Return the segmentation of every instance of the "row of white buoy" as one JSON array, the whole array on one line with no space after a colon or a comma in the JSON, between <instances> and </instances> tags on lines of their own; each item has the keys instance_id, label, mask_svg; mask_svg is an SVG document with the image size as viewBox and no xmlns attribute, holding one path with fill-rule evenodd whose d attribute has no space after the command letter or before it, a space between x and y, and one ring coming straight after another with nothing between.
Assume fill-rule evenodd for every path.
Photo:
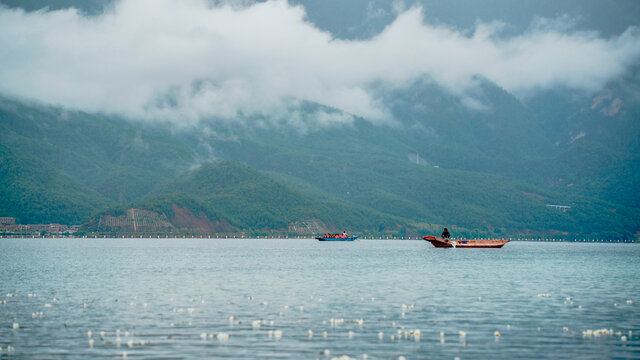
<instances>
[{"instance_id":1,"label":"row of white buoy","mask_svg":"<svg viewBox=\"0 0 640 360\"><path fill-rule=\"evenodd\" d=\"M272 338L278 341L282 338L283 334L284 333L280 330L269 330L268 334L269 338Z\"/></svg>"},{"instance_id":2,"label":"row of white buoy","mask_svg":"<svg viewBox=\"0 0 640 360\"><path fill-rule=\"evenodd\" d=\"M101 341L108 345L115 343L117 347L120 347L123 341L120 336L121 334L125 337L130 337L134 335L128 331L121 332L120 329L116 329L115 333L115 337L114 341L106 340L107 334L104 330L99 333ZM147 345L148 342L145 340L134 341L134 339L129 338L126 344L129 348L133 348L135 346L142 346ZM87 333L89 347L93 348L95 344L95 340L93 337L93 333L90 329Z\"/></svg>"},{"instance_id":3,"label":"row of white buoy","mask_svg":"<svg viewBox=\"0 0 640 360\"><path fill-rule=\"evenodd\" d=\"M135 302L130 302L130 307L137 307L138 305L142 305L141 306L146 308L148 305L149 304L145 302L141 304L139 304Z\"/></svg>"},{"instance_id":4,"label":"row of white buoy","mask_svg":"<svg viewBox=\"0 0 640 360\"><path fill-rule=\"evenodd\" d=\"M392 335L391 338L392 340L404 338L412 338L419 341L421 334L420 330L404 331L398 329L398 336ZM343 318L331 318L330 321L332 326L343 324L346 320ZM281 337L281 332L271 330L269 333L269 337L274 337L279 340ZM259 328L263 321L264 320L256 320L252 322L253 328ZM410 305L402 304L401 308L404 310L413 309L415 305ZM459 336L462 340L466 337L466 332L462 331L459 331ZM364 323L364 319L357 319L352 322L362 325ZM599 330L592 333L597 334L592 336L600 336L598 335L607 332L603 330ZM312 338L313 336L313 332L310 328L307 332L307 337ZM355 334L352 330L348 332L348 338L353 338ZM541 297L550 297L549 292L537 295ZM378 336L381 341L384 337L384 332L379 332ZM500 337L501 335L499 331L494 331L494 337ZM442 331L440 334L441 341L444 342L444 334ZM235 320L234 316L230 317L230 321ZM632 300L627 300L626 303L631 304ZM568 327L564 327L563 331L568 331ZM327 332L325 331L323 335L327 338ZM567 297L566 300L572 300L572 297ZM392 322L393 327L396 327L395 322ZM582 334L592 334L587 331ZM511 325L507 325L507 329L509 329ZM623 336L623 340L626 340L626 336ZM273 321L271 321L271 325L273 325ZM325 320L322 324L326 324ZM538 332L542 329L538 328Z\"/></svg>"},{"instance_id":5,"label":"row of white buoy","mask_svg":"<svg viewBox=\"0 0 640 360\"><path fill-rule=\"evenodd\" d=\"M582 333L584 337L596 337L606 335L613 335L613 329L598 329L596 330L587 330ZM405 339L409 338L413 338L418 342L422 333L418 330L404 331L398 330L398 339L401 339L403 334ZM204 340L208 338L216 338L221 342L226 342L229 338L229 334L225 333L212 333L209 335L203 333L199 336ZM273 338L277 341L282 338L282 331L278 330L269 330L269 337ZM92 337L92 331L88 330L87 334L89 338L89 345L92 349L94 345L94 340ZM121 341L119 336L120 330L116 330L116 343L119 348ZM467 333L463 331L459 331L458 336L464 341ZM131 338L127 343L130 349L134 346L134 342ZM334 359L354 359L345 355ZM440 332L441 343L444 343L444 333ZM308 337L311 338L313 334L312 330L308 330ZM105 332L101 330L101 340L104 340ZM627 337L622 334L621 341L627 341ZM353 338L354 334L352 331L349 331L349 338ZM497 338L501 335L497 330L494 334ZM146 345L146 341L140 341L138 345ZM328 357L330 353L328 349L323 353ZM13 351L12 347L8 345L7 350L9 352ZM379 335L380 340L384 339L381 331ZM362 357L365 360L369 357L364 353ZM127 353L123 351L123 357L127 358ZM129 336L129 332L125 331L125 336ZM398 360L405 359L401 355ZM327 337L326 330L323 338ZM633 333L629 331L629 338ZM569 329L563 328L564 332ZM393 334L390 339L394 340ZM621 335L619 331L616 335Z\"/></svg>"},{"instance_id":6,"label":"row of white buoy","mask_svg":"<svg viewBox=\"0 0 640 360\"><path fill-rule=\"evenodd\" d=\"M0 353L1 353L6 350L7 353L13 352L16 349L13 346L9 345L8 345L3 349L0 345Z\"/></svg>"},{"instance_id":7,"label":"row of white buoy","mask_svg":"<svg viewBox=\"0 0 640 360\"><path fill-rule=\"evenodd\" d=\"M375 301L375 297L371 297L370 299L366 299L363 297L361 297L361 302L363 302L368 301L373 302ZM319 300L322 301L322 299Z\"/></svg>"},{"instance_id":8,"label":"row of white buoy","mask_svg":"<svg viewBox=\"0 0 640 360\"><path fill-rule=\"evenodd\" d=\"M352 357L348 355L345 354L338 357L332 357L331 360L357 360L357 358ZM323 353L327 358L330 354L330 350L326 349L325 349ZM369 358L367 354L362 354L362 360L368 360ZM401 360L406 360L404 356L400 356L396 359Z\"/></svg>"},{"instance_id":9,"label":"row of white buoy","mask_svg":"<svg viewBox=\"0 0 640 360\"><path fill-rule=\"evenodd\" d=\"M628 337L620 331L615 332L611 329L601 328L603 329L598 329L594 330L590 329L582 331L581 333L584 338L588 338L595 337L595 338L605 336L612 336L614 335L620 337L620 341L626 341L631 338L633 333L630 329L628 333Z\"/></svg>"},{"instance_id":10,"label":"row of white buoy","mask_svg":"<svg viewBox=\"0 0 640 360\"><path fill-rule=\"evenodd\" d=\"M209 334L205 333L201 333L199 337L203 340L206 340L207 338L212 339L217 339L221 342L226 342L229 338L229 334L227 333L217 333L213 332Z\"/></svg>"},{"instance_id":11,"label":"row of white buoy","mask_svg":"<svg viewBox=\"0 0 640 360\"><path fill-rule=\"evenodd\" d=\"M540 297L551 297L551 294L549 293L541 293L536 296ZM572 300L574 299L571 297L566 297L565 300L565 305L567 302L571 302L571 304L573 304ZM634 303L633 302L632 300L625 300L626 304L630 305ZM616 306L619 304L615 303L614 302L614 306ZM479 300L481 300L481 297L479 297Z\"/></svg>"},{"instance_id":12,"label":"row of white buoy","mask_svg":"<svg viewBox=\"0 0 640 360\"><path fill-rule=\"evenodd\" d=\"M612 329L582 330L582 337L619 336L621 341L626 341L631 338L632 332L629 330L628 337L619 331L614 333ZM397 334L390 335L391 340L412 339L419 342L421 338L421 332L418 328L413 330L397 330ZM346 320L343 318L330 318L331 327L339 326L346 322L353 323L362 326L364 323L364 319ZM209 334L203 333L199 335L203 340L215 338L222 342L229 339L229 334L225 333L215 333ZM268 336L278 341L284 336L281 330L270 330ZM259 329L261 325L266 324L274 325L274 321L267 322L266 320L254 320L251 325L255 329ZM195 308L173 308L173 311L179 313L186 312L192 315L195 313ZM401 304L402 315L416 307L413 304L407 305ZM123 338L120 338L120 330L117 329L115 342L119 348ZM135 344L143 345L147 342L141 341L137 343L130 339L126 343L131 349ZM93 348L95 341L92 337L93 333L88 330L89 346ZM458 335L464 343L467 335L466 331L459 331ZM356 335L355 331L350 330L346 333L349 339L353 339ZM315 335L310 328L307 332L307 337L310 339ZM537 296L546 298L551 297L551 293L542 293ZM42 312L32 313L32 317L42 317ZM19 329L20 325L15 321L12 325L13 329ZM380 340L384 340L384 333L379 331L378 336ZM569 302L573 304L572 297L566 297L565 304ZM444 333L440 331L440 340L444 344ZM493 335L497 338L501 336L500 331L495 331ZM106 332L102 331L100 340L104 341L105 333ZM17 294L7 294L7 298L17 296ZM46 303L44 308L51 308L52 304ZM633 300L626 300L626 304L633 304ZM236 319L232 315L229 319L233 323ZM300 313L304 311L304 306L299 306ZM325 330L322 335L326 339L328 334ZM564 327L562 332L569 332L568 328ZM124 336L129 337L130 333L125 331ZM28 297L35 297L36 295L29 294ZM396 327L396 323L392 322L393 327ZM266 302L261 303L266 307ZM82 307L87 307L85 302ZM325 319L322 324L327 324ZM290 306L284 306L286 310ZM123 352L123 356L126 356L126 352ZM511 325L507 325L508 330ZM617 302L614 306L618 306Z\"/></svg>"},{"instance_id":13,"label":"row of white buoy","mask_svg":"<svg viewBox=\"0 0 640 360\"><path fill-rule=\"evenodd\" d=\"M420 342L421 332L418 328L414 330L398 330L396 335L391 335L390 340L411 339ZM613 335L614 333L612 329L599 329L595 330L587 330L582 332L583 337L595 337ZM229 339L229 334L225 333L212 333L209 335L201 332L200 337L204 340L208 338L216 338L221 341L225 341ZM268 333L269 338L273 338L277 341L282 338L283 334L281 330L270 330ZM467 333L461 330L457 333L461 340L465 340ZM621 337L622 342L627 340L627 336L618 331L614 334ZM116 342L118 345L122 342L119 336L120 331L116 330ZM90 345L93 346L92 332L89 330L87 334L90 339ZM445 333L441 331L439 335L442 343L444 343ZM307 332L307 337L312 338L314 333L310 328ZM347 333L350 339L354 338L355 334L352 330ZM134 341L130 339L127 343L128 347L134 347ZM378 336L380 340L384 340L384 333L379 331ZM494 331L494 337L500 337L501 335L499 331ZM103 330L100 334L102 339L106 335ZM562 327L564 332L568 332L570 330L566 327ZM322 337L327 338L327 332L325 331ZM128 331L124 333L125 337L130 335ZM629 339L633 332L629 331ZM144 345L144 342L140 342L140 345ZM509 324L506 328L510 328Z\"/></svg>"},{"instance_id":14,"label":"row of white buoy","mask_svg":"<svg viewBox=\"0 0 640 360\"><path fill-rule=\"evenodd\" d=\"M572 297L566 297L564 303L566 305L574 305L574 301L571 300L573 300ZM537 297L542 297L544 298L551 297L551 294L549 293L542 293L537 295L539 296ZM627 305L632 305L633 303L633 301L631 300L627 300L625 301ZM619 305L618 303L614 303L613 305L614 307L618 307ZM581 309L583 308L582 305L578 305L577 309Z\"/></svg>"}]
</instances>

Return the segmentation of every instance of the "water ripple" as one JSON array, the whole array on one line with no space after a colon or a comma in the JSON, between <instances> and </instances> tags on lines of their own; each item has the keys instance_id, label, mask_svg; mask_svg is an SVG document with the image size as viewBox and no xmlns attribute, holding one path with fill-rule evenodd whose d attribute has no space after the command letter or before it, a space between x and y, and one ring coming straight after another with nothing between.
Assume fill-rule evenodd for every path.
<instances>
[{"instance_id":1,"label":"water ripple","mask_svg":"<svg viewBox=\"0 0 640 360\"><path fill-rule=\"evenodd\" d=\"M521 358L564 359L640 358L640 298L640 281L635 276L640 247L633 244L510 243L502 249L436 249L421 241L366 241L350 244L326 244L311 240L115 239L111 240L63 239L0 239L0 357L63 359L105 358L166 359L232 358L237 359L328 359L345 355L360 359L418 358L505 359Z\"/></svg>"}]
</instances>

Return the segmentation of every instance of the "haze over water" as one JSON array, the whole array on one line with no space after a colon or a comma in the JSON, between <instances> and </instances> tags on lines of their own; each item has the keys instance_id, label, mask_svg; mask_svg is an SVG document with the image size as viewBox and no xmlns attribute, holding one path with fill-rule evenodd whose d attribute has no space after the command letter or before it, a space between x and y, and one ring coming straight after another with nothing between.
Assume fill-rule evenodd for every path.
<instances>
[{"instance_id":1,"label":"haze over water","mask_svg":"<svg viewBox=\"0 0 640 360\"><path fill-rule=\"evenodd\" d=\"M261 358L324 359L347 355L354 358L385 359L424 359L511 359L515 358L566 359L640 358L640 280L637 276L640 247L635 244L608 244L511 242L501 249L437 249L423 241L364 241L349 243L324 243L311 240L82 239L0 239L0 358L61 359L102 358L163 359L235 358L246 359Z\"/></svg>"}]
</instances>

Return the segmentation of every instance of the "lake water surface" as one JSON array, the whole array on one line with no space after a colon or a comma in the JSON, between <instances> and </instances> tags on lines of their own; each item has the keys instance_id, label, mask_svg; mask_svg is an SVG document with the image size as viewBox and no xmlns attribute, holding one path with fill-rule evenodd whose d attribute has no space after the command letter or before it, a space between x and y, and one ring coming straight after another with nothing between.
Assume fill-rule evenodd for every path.
<instances>
[{"instance_id":1,"label":"lake water surface","mask_svg":"<svg viewBox=\"0 0 640 360\"><path fill-rule=\"evenodd\" d=\"M424 241L362 241L350 243L268 239L230 240L196 239L0 239L0 359L73 359L96 358L163 359L231 358L238 359L329 359L345 355L359 359L515 359L579 359L640 358L640 244L622 244L510 242L501 249L438 249Z\"/></svg>"}]
</instances>

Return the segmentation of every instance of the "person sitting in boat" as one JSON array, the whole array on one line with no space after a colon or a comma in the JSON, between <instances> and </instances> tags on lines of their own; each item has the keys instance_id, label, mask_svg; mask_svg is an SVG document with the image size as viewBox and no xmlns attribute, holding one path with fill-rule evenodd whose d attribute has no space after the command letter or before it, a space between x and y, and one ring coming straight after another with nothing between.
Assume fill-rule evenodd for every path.
<instances>
[{"instance_id":1,"label":"person sitting in boat","mask_svg":"<svg viewBox=\"0 0 640 360\"><path fill-rule=\"evenodd\" d=\"M346 231L343 231L342 236L341 234L341 238L347 238L347 235Z\"/></svg>"},{"instance_id":2,"label":"person sitting in boat","mask_svg":"<svg viewBox=\"0 0 640 360\"><path fill-rule=\"evenodd\" d=\"M445 227L443 232L442 233L442 238L445 239L449 239L450 237L450 233L449 233L447 228Z\"/></svg>"}]
</instances>

